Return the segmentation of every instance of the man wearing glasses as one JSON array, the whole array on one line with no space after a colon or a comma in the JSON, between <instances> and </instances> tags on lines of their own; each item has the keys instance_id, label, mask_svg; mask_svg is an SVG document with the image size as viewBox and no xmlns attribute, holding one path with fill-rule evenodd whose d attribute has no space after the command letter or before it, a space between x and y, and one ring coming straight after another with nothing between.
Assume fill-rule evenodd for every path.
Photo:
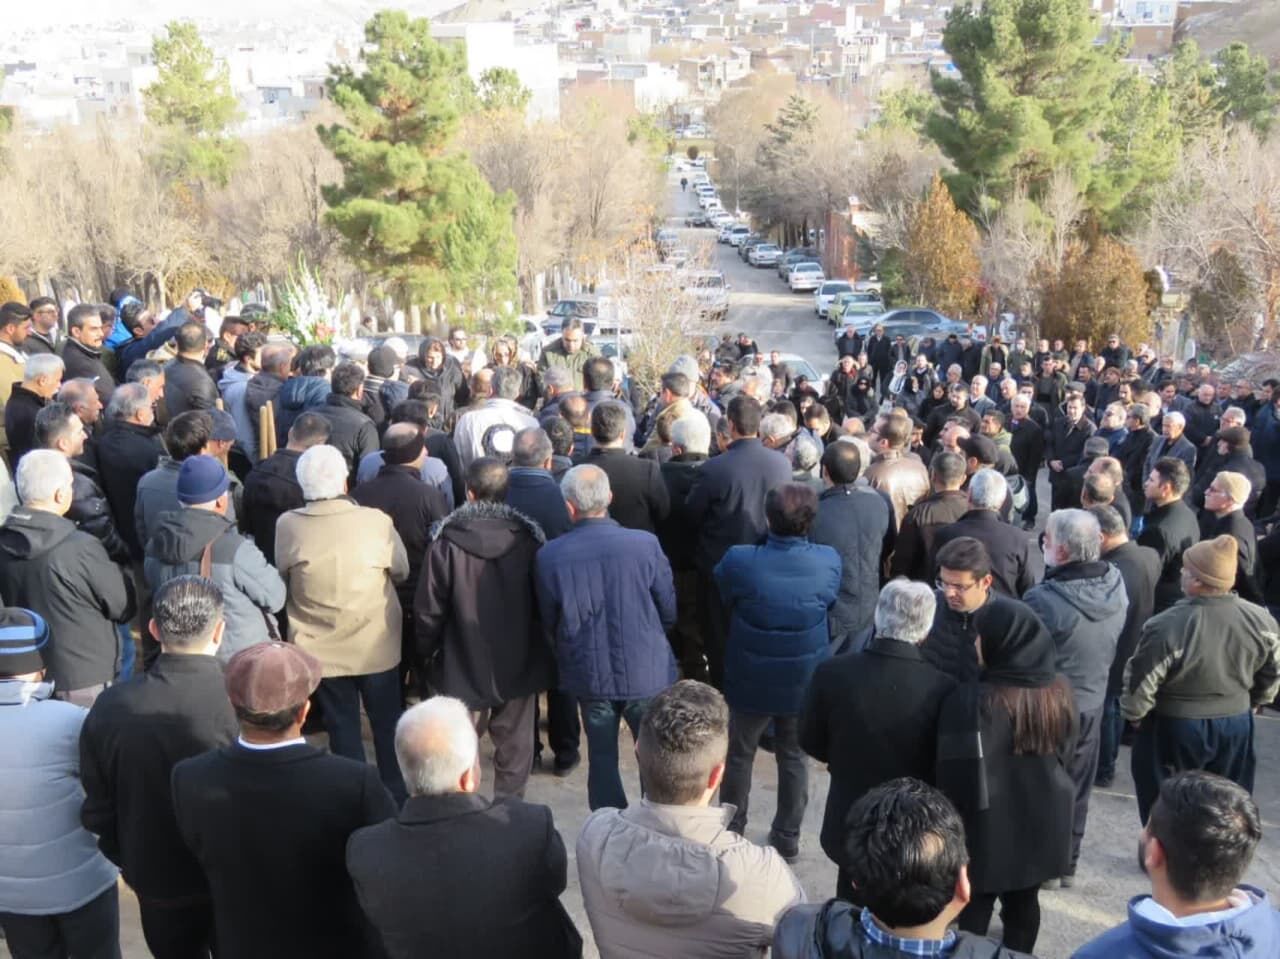
<instances>
[{"instance_id":1,"label":"man wearing glasses","mask_svg":"<svg viewBox=\"0 0 1280 959\"><path fill-rule=\"evenodd\" d=\"M975 647L977 634L974 622L976 612L989 603L1006 602L992 587L993 580L991 558L985 544L971 537L958 537L945 544L937 554L938 575L935 582L937 610L929 636L919 648L925 661L962 684L978 680L980 670Z\"/></svg>"},{"instance_id":2,"label":"man wearing glasses","mask_svg":"<svg viewBox=\"0 0 1280 959\"><path fill-rule=\"evenodd\" d=\"M55 300L49 297L37 297L29 303L32 314L32 327L23 348L28 355L40 353L49 354L58 354L63 337L59 329L59 309Z\"/></svg>"}]
</instances>

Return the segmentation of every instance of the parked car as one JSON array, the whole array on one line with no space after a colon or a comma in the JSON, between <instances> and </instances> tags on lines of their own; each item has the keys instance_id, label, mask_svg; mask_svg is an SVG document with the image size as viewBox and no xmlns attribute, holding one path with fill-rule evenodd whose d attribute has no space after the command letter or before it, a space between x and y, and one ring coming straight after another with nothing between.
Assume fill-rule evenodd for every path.
<instances>
[{"instance_id":1,"label":"parked car","mask_svg":"<svg viewBox=\"0 0 1280 959\"><path fill-rule=\"evenodd\" d=\"M669 263L677 268L681 268L687 264L691 256L689 249L682 247L676 247L667 252L664 258L665 262Z\"/></svg>"},{"instance_id":2,"label":"parked car","mask_svg":"<svg viewBox=\"0 0 1280 959\"><path fill-rule=\"evenodd\" d=\"M685 223L686 227L695 228L704 228L710 225L710 216L704 211L702 212L694 213L685 218Z\"/></svg>"},{"instance_id":3,"label":"parked car","mask_svg":"<svg viewBox=\"0 0 1280 959\"><path fill-rule=\"evenodd\" d=\"M792 292L806 292L818 289L825 281L825 275L820 264L813 261L799 261L793 265L788 274L788 286Z\"/></svg>"},{"instance_id":4,"label":"parked car","mask_svg":"<svg viewBox=\"0 0 1280 959\"><path fill-rule=\"evenodd\" d=\"M657 231L655 239L655 243L660 253L664 253L678 244L679 240L679 235L674 229L666 228L662 228Z\"/></svg>"},{"instance_id":5,"label":"parked car","mask_svg":"<svg viewBox=\"0 0 1280 959\"><path fill-rule=\"evenodd\" d=\"M751 247L748 253L748 263L755 267L764 267L775 265L782 255L781 249L775 244L762 242Z\"/></svg>"},{"instance_id":6,"label":"parked car","mask_svg":"<svg viewBox=\"0 0 1280 959\"><path fill-rule=\"evenodd\" d=\"M859 319L860 329L869 331L875 324L884 324L887 330L891 324L913 324L933 333L941 332L945 336L951 333L964 334L968 332L968 325L952 319L937 311L922 307L900 307L883 312L878 316Z\"/></svg>"},{"instance_id":7,"label":"parked car","mask_svg":"<svg viewBox=\"0 0 1280 959\"><path fill-rule=\"evenodd\" d=\"M825 392L828 377L818 372L815 367L799 354L791 353L781 353L778 360L786 366L793 382L801 377L805 377L817 389L820 394Z\"/></svg>"},{"instance_id":8,"label":"parked car","mask_svg":"<svg viewBox=\"0 0 1280 959\"><path fill-rule=\"evenodd\" d=\"M719 243L726 244L729 242L729 238L731 231L742 225L732 218L730 222L721 227L717 235L717 239Z\"/></svg>"},{"instance_id":9,"label":"parked car","mask_svg":"<svg viewBox=\"0 0 1280 959\"><path fill-rule=\"evenodd\" d=\"M815 314L821 318L826 318L828 308L835 297L840 294L852 292L852 285L848 281L840 280L826 280L814 292L814 304Z\"/></svg>"},{"instance_id":10,"label":"parked car","mask_svg":"<svg viewBox=\"0 0 1280 959\"><path fill-rule=\"evenodd\" d=\"M785 280L792 266L799 261L816 259L819 251L810 247L798 247L786 250L778 262L777 273L779 278Z\"/></svg>"},{"instance_id":11,"label":"parked car","mask_svg":"<svg viewBox=\"0 0 1280 959\"><path fill-rule=\"evenodd\" d=\"M722 272L713 270L688 271L683 277L682 282L684 294L698 316L716 322L721 322L727 318L729 303L729 287Z\"/></svg>"},{"instance_id":12,"label":"parked car","mask_svg":"<svg viewBox=\"0 0 1280 959\"><path fill-rule=\"evenodd\" d=\"M736 247L751 234L750 227L743 225L737 225L730 228L726 242L732 247Z\"/></svg>"},{"instance_id":13,"label":"parked car","mask_svg":"<svg viewBox=\"0 0 1280 959\"><path fill-rule=\"evenodd\" d=\"M731 213L725 212L720 212L714 214L709 217L712 227L718 230L721 230L737 222Z\"/></svg>"},{"instance_id":14,"label":"parked car","mask_svg":"<svg viewBox=\"0 0 1280 959\"><path fill-rule=\"evenodd\" d=\"M750 251L760 244L768 242L766 238L756 233L752 233L748 237L741 241L737 249L739 258L745 262L749 262L748 259Z\"/></svg>"},{"instance_id":15,"label":"parked car","mask_svg":"<svg viewBox=\"0 0 1280 959\"><path fill-rule=\"evenodd\" d=\"M559 335L565 319L572 318L582 319L585 331L589 322L593 329L602 309L601 297L588 294L579 295L560 299L547 311L546 317L541 324L544 335ZM606 307L610 301L606 300ZM587 330L589 336L591 331Z\"/></svg>"},{"instance_id":16,"label":"parked car","mask_svg":"<svg viewBox=\"0 0 1280 959\"><path fill-rule=\"evenodd\" d=\"M856 283L853 292L842 293L836 296L827 309L827 319L830 324L840 326L850 321L857 323L866 318L878 316L884 312L885 308L878 292L856 290Z\"/></svg>"}]
</instances>

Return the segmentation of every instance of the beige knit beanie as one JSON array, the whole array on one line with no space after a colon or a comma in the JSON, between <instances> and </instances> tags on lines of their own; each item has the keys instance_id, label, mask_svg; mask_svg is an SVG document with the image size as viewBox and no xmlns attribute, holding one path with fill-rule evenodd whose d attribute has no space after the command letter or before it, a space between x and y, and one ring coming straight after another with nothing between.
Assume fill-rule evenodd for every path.
<instances>
[{"instance_id":1,"label":"beige knit beanie","mask_svg":"<svg viewBox=\"0 0 1280 959\"><path fill-rule=\"evenodd\" d=\"M1200 542L1186 549L1183 555L1183 566L1201 583L1210 589L1229 590L1233 587L1236 579L1238 562L1238 543L1234 537L1224 534L1210 540Z\"/></svg>"}]
</instances>

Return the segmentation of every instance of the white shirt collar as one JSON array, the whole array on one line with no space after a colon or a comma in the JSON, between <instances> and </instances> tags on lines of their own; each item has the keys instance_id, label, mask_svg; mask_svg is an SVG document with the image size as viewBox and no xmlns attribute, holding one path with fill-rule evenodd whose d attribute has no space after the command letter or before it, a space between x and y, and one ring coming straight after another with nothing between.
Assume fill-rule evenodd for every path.
<instances>
[{"instance_id":1,"label":"white shirt collar","mask_svg":"<svg viewBox=\"0 0 1280 959\"><path fill-rule=\"evenodd\" d=\"M260 744L247 742L241 735L237 740L239 745L247 749L257 751L265 751L284 748L300 744L306 745L305 738L299 737L285 741L272 743Z\"/></svg>"}]
</instances>

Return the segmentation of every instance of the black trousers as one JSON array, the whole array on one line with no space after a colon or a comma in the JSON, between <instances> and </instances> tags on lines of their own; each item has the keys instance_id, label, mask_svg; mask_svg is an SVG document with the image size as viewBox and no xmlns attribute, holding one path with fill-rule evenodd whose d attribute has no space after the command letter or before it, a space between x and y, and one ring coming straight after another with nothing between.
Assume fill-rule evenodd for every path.
<instances>
[{"instance_id":1,"label":"black trousers","mask_svg":"<svg viewBox=\"0 0 1280 959\"><path fill-rule=\"evenodd\" d=\"M801 825L808 801L807 759L798 742L800 717L757 715L730 709L729 742L725 771L720 792L721 803L736 806L736 812L728 828L742 835L747 821L753 764L761 737L772 721L775 730L774 750L778 771L777 803L771 829L771 839L788 852L798 849Z\"/></svg>"},{"instance_id":2,"label":"black trousers","mask_svg":"<svg viewBox=\"0 0 1280 959\"><path fill-rule=\"evenodd\" d=\"M547 742L554 757L555 767L563 769L573 765L580 759L581 725L578 710L578 703L575 697L563 691L553 689L546 692ZM540 700L535 696L534 753L539 757L543 749L539 728L541 708Z\"/></svg>"},{"instance_id":3,"label":"black trousers","mask_svg":"<svg viewBox=\"0 0 1280 959\"><path fill-rule=\"evenodd\" d=\"M214 944L214 919L211 901L207 899L187 899L176 903L139 898L141 925L145 941L154 959L208 959L212 954L216 955Z\"/></svg>"},{"instance_id":4,"label":"black trousers","mask_svg":"<svg viewBox=\"0 0 1280 959\"><path fill-rule=\"evenodd\" d=\"M113 883L108 889L83 906L66 913L51 915L25 915L13 913L0 913L0 926L3 930L10 955L15 959L120 959L118 889Z\"/></svg>"},{"instance_id":5,"label":"black trousers","mask_svg":"<svg viewBox=\"0 0 1280 959\"><path fill-rule=\"evenodd\" d=\"M699 577L696 571L690 569L674 571L674 584L677 602L677 623L669 635L675 656L680 666L682 677L707 682L708 672L698 608Z\"/></svg>"},{"instance_id":6,"label":"black trousers","mask_svg":"<svg viewBox=\"0 0 1280 959\"><path fill-rule=\"evenodd\" d=\"M1069 875L1075 874L1085 832L1089 807L1089 801L1099 761L1101 738L1101 724L1104 706L1089 712L1082 712L1079 717L1080 729L1074 752L1068 764L1068 772L1074 782L1075 794Z\"/></svg>"},{"instance_id":7,"label":"black trousers","mask_svg":"<svg viewBox=\"0 0 1280 959\"><path fill-rule=\"evenodd\" d=\"M723 691L725 654L728 630L728 616L720 597L718 587L711 571L699 569L697 573L697 611L707 664L709 683L717 689Z\"/></svg>"},{"instance_id":8,"label":"black trousers","mask_svg":"<svg viewBox=\"0 0 1280 959\"><path fill-rule=\"evenodd\" d=\"M1009 949L1029 954L1033 952L1040 924L1040 909L1038 901L1039 885L1030 888L999 893L974 893L970 901L957 919L960 930L982 936L987 935L996 900L1000 899L1003 930L1001 942Z\"/></svg>"}]
</instances>

